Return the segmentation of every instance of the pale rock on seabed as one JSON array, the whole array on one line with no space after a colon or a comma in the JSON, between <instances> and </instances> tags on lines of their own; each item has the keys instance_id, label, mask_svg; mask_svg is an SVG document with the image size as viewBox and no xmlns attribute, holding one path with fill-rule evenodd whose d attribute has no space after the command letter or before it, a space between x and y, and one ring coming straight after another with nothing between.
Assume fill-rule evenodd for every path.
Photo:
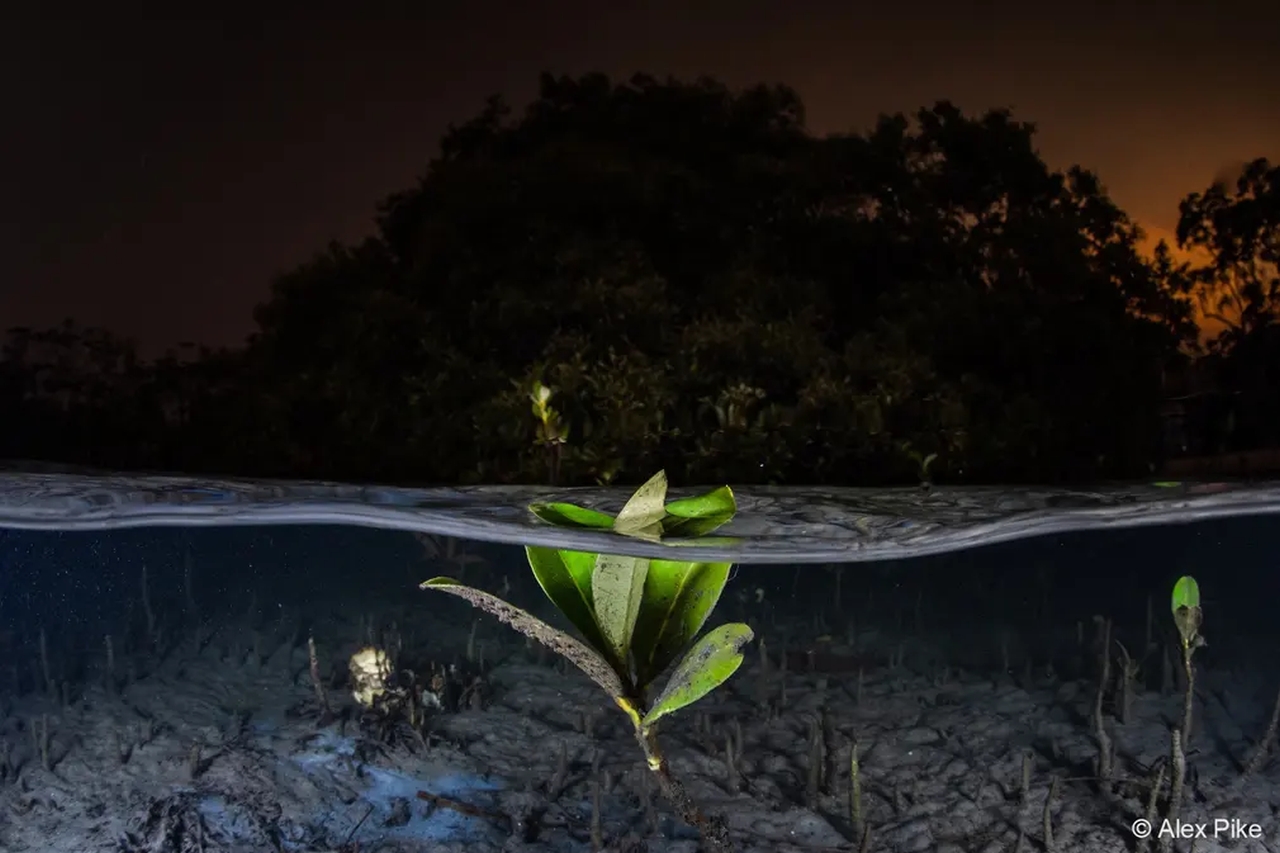
<instances>
[{"instance_id":1,"label":"pale rock on seabed","mask_svg":"<svg viewBox=\"0 0 1280 853\"><path fill-rule=\"evenodd\" d=\"M21 853L257 851L393 853L463 851L696 851L698 842L660 800L624 717L591 682L461 601L425 592L372 609L346 601L314 602L309 613L284 613L276 620L240 615L194 626L178 617L153 633L156 647L114 650L110 675L103 650L79 649L81 679L63 683L27 650L0 682L0 850ZM1112 660L1101 710L1114 755L1111 781L1099 780L1095 711L1104 620L1052 624L1050 595L1024 606L1036 630L999 629L903 571L855 574L812 567L801 573L739 571L711 622L747 619L762 639L726 687L664 722L660 736L675 774L704 809L726 816L738 851L757 851L1106 851L1141 850L1130 826L1147 812L1154 778L1165 778L1155 802L1156 822L1168 812L1170 727L1182 714L1182 682L1159 658L1169 638L1158 606L1155 626L1116 624L1114 638L1140 650L1145 630L1154 640L1127 707ZM1176 850L1276 851L1280 764L1264 751L1258 769L1245 776L1240 767L1266 731L1279 675L1263 643L1232 637L1227 614L1210 611L1205 629L1212 645L1197 653L1197 689L1182 818L1192 822L1231 819L1258 826L1262 838L1180 841ZM426 682L434 665L454 667L442 701L416 734L405 720L363 724L345 679L348 658L371 639ZM472 565L465 577L548 616L528 572L505 575ZM315 637L324 693L335 718L324 721L310 674L307 635ZM861 832L853 819L850 757L857 738Z\"/></svg>"}]
</instances>

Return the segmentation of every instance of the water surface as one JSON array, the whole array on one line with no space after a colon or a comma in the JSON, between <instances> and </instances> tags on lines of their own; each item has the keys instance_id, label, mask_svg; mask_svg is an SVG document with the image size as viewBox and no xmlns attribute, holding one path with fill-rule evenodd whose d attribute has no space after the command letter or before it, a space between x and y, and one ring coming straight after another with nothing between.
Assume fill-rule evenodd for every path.
<instances>
[{"instance_id":1,"label":"water surface","mask_svg":"<svg viewBox=\"0 0 1280 853\"><path fill-rule=\"evenodd\" d=\"M451 574L562 625L530 574L520 543L667 556L663 547L605 533L557 531L530 516L528 502L558 498L616 511L630 490L433 489L120 476L44 469L0 473L0 850L48 853L261 853L337 851L590 853L594 826L608 850L693 853L697 842L657 796L623 714L583 675L461 601L417 586L426 577ZM1186 684L1169 603L1173 581L1191 573L1201 582L1207 647L1196 652L1192 729L1180 815L1192 824L1232 819L1259 837L1200 838L1195 849L1262 852L1279 846L1280 768L1265 741L1280 685L1277 483L1150 483L1085 489L740 489L731 542L681 547L687 556L726 557L738 564L709 624L745 621L757 635L742 667L720 690L664 721L660 735L675 770L704 808L725 815L742 853L857 851L938 851L1044 849L1046 820L1057 850L1099 853L1139 849L1133 831L1158 780L1157 818L1169 815L1171 729L1181 723ZM439 702L406 719L359 705L351 666L370 647L391 661L386 689ZM853 820L851 757L859 760L860 822ZM1110 775L1101 777L1099 719L1113 760Z\"/></svg>"}]
</instances>

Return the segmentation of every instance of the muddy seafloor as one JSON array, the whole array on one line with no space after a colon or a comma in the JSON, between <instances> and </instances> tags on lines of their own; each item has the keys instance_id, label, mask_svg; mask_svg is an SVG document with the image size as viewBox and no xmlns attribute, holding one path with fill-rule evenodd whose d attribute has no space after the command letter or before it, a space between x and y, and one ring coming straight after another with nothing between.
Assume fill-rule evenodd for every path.
<instances>
[{"instance_id":1,"label":"muddy seafloor","mask_svg":"<svg viewBox=\"0 0 1280 853\"><path fill-rule=\"evenodd\" d=\"M114 635L110 671L104 641L77 636L73 625L47 624L43 636L3 637L9 671L0 673L0 850L50 853L220 851L695 851L699 842L659 797L625 718L592 682L465 603L407 587L383 593L312 593L296 607L257 602L204 614L201 602L177 598L152 614L131 607ZM1157 824L1169 811L1170 729L1182 719L1185 680L1167 652L1175 642L1161 584L1151 596L1081 577L1071 558L1012 568L974 554L963 559L866 567L738 568L711 622L746 619L759 638L728 685L663 723L660 738L675 774L704 809L724 816L740 851L1116 851L1140 849L1131 826L1148 812L1155 779ZM1196 685L1181 820L1210 827L1194 850L1277 850L1280 765L1266 750L1248 775L1241 770L1264 738L1280 678L1264 622L1251 607L1212 597L1213 578L1204 577L1208 647L1196 653ZM424 709L413 722L360 713L347 682L348 658L370 641L392 652L400 685L429 686L433 671L447 673L440 709ZM464 546L413 569L421 578L446 570L547 614L539 589L518 563L466 558ZM1110 779L1100 778L1096 712L1106 620L1114 619L1101 710L1112 753ZM323 712L309 672L308 638L313 637L329 714ZM856 819L851 790L851 749L856 742L859 792ZM1122 648L1134 661L1128 692L1121 686ZM1214 839L1213 820L1236 821Z\"/></svg>"}]
</instances>

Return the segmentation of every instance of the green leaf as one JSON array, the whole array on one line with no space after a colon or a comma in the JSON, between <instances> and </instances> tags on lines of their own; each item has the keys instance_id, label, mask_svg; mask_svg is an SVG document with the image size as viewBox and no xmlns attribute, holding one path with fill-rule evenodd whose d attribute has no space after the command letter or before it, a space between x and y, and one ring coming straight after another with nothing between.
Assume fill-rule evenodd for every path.
<instances>
[{"instance_id":1,"label":"green leaf","mask_svg":"<svg viewBox=\"0 0 1280 853\"><path fill-rule=\"evenodd\" d=\"M689 538L700 537L721 527L732 518L732 514L717 517L691 518L683 518L675 516L669 516L662 522L662 536L667 537L674 537Z\"/></svg>"},{"instance_id":2,"label":"green leaf","mask_svg":"<svg viewBox=\"0 0 1280 853\"><path fill-rule=\"evenodd\" d=\"M550 601L582 634L589 644L616 664L620 662L613 658L609 644L605 640L596 621L592 592L592 579L596 558L594 554L535 546L526 546L526 555L533 574Z\"/></svg>"},{"instance_id":3,"label":"green leaf","mask_svg":"<svg viewBox=\"0 0 1280 853\"><path fill-rule=\"evenodd\" d=\"M732 491L727 485L705 494L668 503L665 508L667 515L662 524L664 536L695 537L705 535L731 520L736 511L736 501Z\"/></svg>"},{"instance_id":4,"label":"green leaf","mask_svg":"<svg viewBox=\"0 0 1280 853\"><path fill-rule=\"evenodd\" d=\"M750 627L741 623L729 623L715 628L701 639L684 657L642 721L643 728L647 730L660 718L685 707L702 698L724 682L738 669L743 660L742 648L753 639L754 635Z\"/></svg>"},{"instance_id":5,"label":"green leaf","mask_svg":"<svg viewBox=\"0 0 1280 853\"><path fill-rule=\"evenodd\" d=\"M736 501L732 490L727 486L723 486L702 495L668 502L665 509L668 514L684 518L703 518L725 514L732 515L736 510Z\"/></svg>"},{"instance_id":6,"label":"green leaf","mask_svg":"<svg viewBox=\"0 0 1280 853\"><path fill-rule=\"evenodd\" d=\"M644 588L650 559L602 554L597 557L592 575L592 592L596 619L610 654L619 662L629 661L632 638L644 593Z\"/></svg>"},{"instance_id":7,"label":"green leaf","mask_svg":"<svg viewBox=\"0 0 1280 853\"><path fill-rule=\"evenodd\" d=\"M729 562L691 562L654 559L650 563L640 611L632 641L632 650L637 666L638 684L644 688L660 675L698 634L717 602L727 582L731 566Z\"/></svg>"},{"instance_id":8,"label":"green leaf","mask_svg":"<svg viewBox=\"0 0 1280 853\"><path fill-rule=\"evenodd\" d=\"M1188 653L1203 642L1199 634L1203 613L1200 606L1200 594L1198 583L1190 576L1183 576L1174 585L1172 597L1172 608L1175 624L1179 632L1183 646Z\"/></svg>"},{"instance_id":9,"label":"green leaf","mask_svg":"<svg viewBox=\"0 0 1280 853\"><path fill-rule=\"evenodd\" d=\"M437 589L457 596L488 612L527 636L541 643L574 664L611 696L616 702L628 698L621 676L604 657L577 639L490 593L468 586L448 577L436 577L421 583L421 589Z\"/></svg>"},{"instance_id":10,"label":"green leaf","mask_svg":"<svg viewBox=\"0 0 1280 853\"><path fill-rule=\"evenodd\" d=\"M564 502L552 502L548 503L534 503L529 506L530 511L539 519L559 527L599 529L611 529L614 525L614 519L605 513Z\"/></svg>"},{"instance_id":11,"label":"green leaf","mask_svg":"<svg viewBox=\"0 0 1280 853\"><path fill-rule=\"evenodd\" d=\"M667 488L667 479L664 471L660 471L638 488L619 513L612 526L616 533L650 539L656 539L661 531L661 523L666 514L664 504Z\"/></svg>"},{"instance_id":12,"label":"green leaf","mask_svg":"<svg viewBox=\"0 0 1280 853\"><path fill-rule=\"evenodd\" d=\"M1192 576L1182 576L1174 585L1172 596L1172 609L1175 614L1182 608L1200 608L1200 593L1198 584Z\"/></svg>"}]
</instances>

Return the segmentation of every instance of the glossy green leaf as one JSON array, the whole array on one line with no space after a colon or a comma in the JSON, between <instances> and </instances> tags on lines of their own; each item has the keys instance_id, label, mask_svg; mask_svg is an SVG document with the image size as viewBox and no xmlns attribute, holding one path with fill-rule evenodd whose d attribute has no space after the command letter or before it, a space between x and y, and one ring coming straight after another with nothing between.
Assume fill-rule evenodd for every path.
<instances>
[{"instance_id":1,"label":"glossy green leaf","mask_svg":"<svg viewBox=\"0 0 1280 853\"><path fill-rule=\"evenodd\" d=\"M670 502L665 507L667 515L662 521L663 534L667 536L692 537L702 536L713 531L729 521L736 512L736 501L732 491L727 485L702 495Z\"/></svg>"},{"instance_id":2,"label":"glossy green leaf","mask_svg":"<svg viewBox=\"0 0 1280 853\"><path fill-rule=\"evenodd\" d=\"M559 527L598 529L611 529L614 525L614 518L605 513L564 502L552 502L548 503L536 503L529 506L530 511L541 520Z\"/></svg>"},{"instance_id":3,"label":"glossy green leaf","mask_svg":"<svg viewBox=\"0 0 1280 853\"><path fill-rule=\"evenodd\" d=\"M616 664L620 661L614 657L598 626L594 612L592 586L592 576L596 559L594 554L535 546L526 546L526 553L529 564L537 581L550 601L581 633L588 643Z\"/></svg>"},{"instance_id":4,"label":"glossy green leaf","mask_svg":"<svg viewBox=\"0 0 1280 853\"><path fill-rule=\"evenodd\" d=\"M1200 594L1198 583L1191 576L1183 576L1174 585L1171 601L1174 620L1184 648L1189 651L1204 643L1199 633L1203 615L1200 605Z\"/></svg>"},{"instance_id":5,"label":"glossy green leaf","mask_svg":"<svg viewBox=\"0 0 1280 853\"><path fill-rule=\"evenodd\" d=\"M731 519L731 515L717 517L693 518L683 518L675 516L669 516L663 521L662 528L663 537L695 538L703 536L721 527Z\"/></svg>"},{"instance_id":6,"label":"glossy green leaf","mask_svg":"<svg viewBox=\"0 0 1280 853\"><path fill-rule=\"evenodd\" d=\"M664 471L660 471L638 488L621 510L613 523L614 531L625 535L656 539L661 531L661 523L666 514L664 503L667 489L667 479Z\"/></svg>"},{"instance_id":7,"label":"glossy green leaf","mask_svg":"<svg viewBox=\"0 0 1280 853\"><path fill-rule=\"evenodd\" d=\"M636 664L639 686L646 686L659 676L697 635L717 602L727 582L731 566L729 562L691 562L654 559L650 562L640 611L632 641L632 650Z\"/></svg>"},{"instance_id":8,"label":"glossy green leaf","mask_svg":"<svg viewBox=\"0 0 1280 853\"><path fill-rule=\"evenodd\" d=\"M688 706L705 696L728 679L741 665L743 659L742 648L755 637L750 627L741 623L729 623L713 629L693 646L678 665L663 690L642 720L643 728L648 729L660 718Z\"/></svg>"},{"instance_id":9,"label":"glossy green leaf","mask_svg":"<svg viewBox=\"0 0 1280 853\"><path fill-rule=\"evenodd\" d=\"M621 678L612 665L599 653L577 639L498 597L447 577L436 577L422 583L419 588L440 590L462 598L491 614L527 636L543 644L575 665L600 686L616 701L626 698L627 692Z\"/></svg>"},{"instance_id":10,"label":"glossy green leaf","mask_svg":"<svg viewBox=\"0 0 1280 853\"><path fill-rule=\"evenodd\" d=\"M1181 608L1200 608L1200 593L1198 584L1192 576L1182 576L1174 585L1172 596L1172 609L1175 614Z\"/></svg>"},{"instance_id":11,"label":"glossy green leaf","mask_svg":"<svg viewBox=\"0 0 1280 853\"><path fill-rule=\"evenodd\" d=\"M640 609L650 561L646 558L602 554L597 557L592 575L592 594L596 620L610 654L616 660L625 662L630 659L632 638Z\"/></svg>"},{"instance_id":12,"label":"glossy green leaf","mask_svg":"<svg viewBox=\"0 0 1280 853\"><path fill-rule=\"evenodd\" d=\"M736 510L736 499L731 489L727 486L723 486L702 495L668 502L665 507L667 514L684 518L704 518L727 514L731 516Z\"/></svg>"}]
</instances>

